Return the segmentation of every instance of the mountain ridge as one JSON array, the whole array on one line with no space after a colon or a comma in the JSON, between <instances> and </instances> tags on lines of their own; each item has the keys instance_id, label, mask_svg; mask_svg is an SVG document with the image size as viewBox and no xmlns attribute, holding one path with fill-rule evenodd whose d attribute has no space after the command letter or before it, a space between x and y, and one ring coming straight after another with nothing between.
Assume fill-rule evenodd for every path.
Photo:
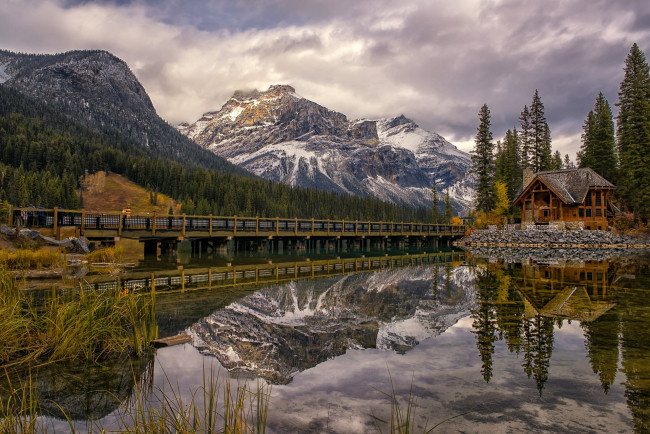
<instances>
[{"instance_id":1,"label":"mountain ridge","mask_svg":"<svg viewBox=\"0 0 650 434\"><path fill-rule=\"evenodd\" d=\"M230 164L221 158L195 145L159 116L145 89L124 61L105 50L77 50L54 54L22 54L0 49L0 84L10 87L39 102L44 103L65 115L105 134L135 143L152 155L201 166L251 176L248 172Z\"/></svg>"},{"instance_id":2,"label":"mountain ridge","mask_svg":"<svg viewBox=\"0 0 650 434\"><path fill-rule=\"evenodd\" d=\"M471 162L469 155L459 150L441 136L423 129L403 114L393 118L348 120L345 115L328 109L297 94L293 87L286 85L273 85L266 91L235 92L219 110L207 112L192 124L184 123L178 126L179 131L201 146L263 178L299 186L362 196L372 196L395 203L424 208L431 206L431 190L434 180L440 192L448 189L457 212L467 212L471 207L473 191L473 178L467 175Z\"/></svg>"}]
</instances>

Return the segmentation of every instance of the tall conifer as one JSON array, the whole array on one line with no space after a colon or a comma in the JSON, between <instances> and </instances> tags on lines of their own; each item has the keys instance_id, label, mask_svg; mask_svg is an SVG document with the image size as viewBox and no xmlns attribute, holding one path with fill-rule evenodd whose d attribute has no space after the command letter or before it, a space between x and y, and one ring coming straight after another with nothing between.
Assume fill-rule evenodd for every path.
<instances>
[{"instance_id":1,"label":"tall conifer","mask_svg":"<svg viewBox=\"0 0 650 434\"><path fill-rule=\"evenodd\" d=\"M532 148L530 139L531 135L530 113L526 104L519 117L520 125L520 133L518 137L520 142L521 157L520 158L522 168L527 168L531 167L531 148Z\"/></svg>"},{"instance_id":2,"label":"tall conifer","mask_svg":"<svg viewBox=\"0 0 650 434\"><path fill-rule=\"evenodd\" d=\"M580 167L590 167L610 181L614 181L616 177L617 167L617 159L615 149L615 143L614 124L611 109L607 101L601 92L598 96L595 103L594 110L590 111L583 126L582 142L580 154Z\"/></svg>"},{"instance_id":3,"label":"tall conifer","mask_svg":"<svg viewBox=\"0 0 650 434\"><path fill-rule=\"evenodd\" d=\"M530 109L530 130L528 142L530 147L531 157L531 165L534 172L549 170L552 166L551 143L550 130L547 123L544 112L544 106L539 96L538 90L535 91Z\"/></svg>"},{"instance_id":4,"label":"tall conifer","mask_svg":"<svg viewBox=\"0 0 650 434\"><path fill-rule=\"evenodd\" d=\"M472 171L477 175L476 192L476 208L482 210L487 213L492 208L494 199L494 179L495 167L493 151L494 152L493 136L490 130L491 123L490 116L490 112L488 106L484 103L479 112L479 125L475 139L475 147L472 153Z\"/></svg>"},{"instance_id":5,"label":"tall conifer","mask_svg":"<svg viewBox=\"0 0 650 434\"><path fill-rule=\"evenodd\" d=\"M620 162L620 172L618 180L618 195L622 200L625 206L645 219L650 218L650 71L643 53L635 42L625 60L624 77L620 85L619 98L619 114L617 118L617 143Z\"/></svg>"}]
</instances>

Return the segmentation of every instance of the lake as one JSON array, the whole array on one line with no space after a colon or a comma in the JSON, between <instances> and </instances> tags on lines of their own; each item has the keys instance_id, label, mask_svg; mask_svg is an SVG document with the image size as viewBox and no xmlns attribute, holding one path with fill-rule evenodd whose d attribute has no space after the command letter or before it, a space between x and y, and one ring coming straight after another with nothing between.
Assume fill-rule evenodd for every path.
<instances>
[{"instance_id":1,"label":"lake","mask_svg":"<svg viewBox=\"0 0 650 434\"><path fill-rule=\"evenodd\" d=\"M192 343L159 349L147 360L116 361L114 365L91 369L80 366L50 366L33 375L41 397L56 403L71 417L81 433L91 426L119 429L120 403L134 401L134 390L173 390L178 399L201 401L202 395L196 392L210 372L239 383L271 385L266 432L388 432L393 396L404 411L410 398L414 403L415 433L437 426L434 432L647 432L650 428L650 255L611 257L599 252L580 258L566 252L541 252L522 261L512 249L483 251L412 251L323 253L311 256L307 253L268 257L263 254L187 259L175 262L141 261L137 267L118 277L121 284L147 291L153 280L159 336L170 336L182 332L192 336ZM117 279L109 274L82 278L86 285L105 285ZM50 420L58 432L69 430L67 423L55 417ZM57 405L46 405L53 414L61 413Z\"/></svg>"}]
</instances>

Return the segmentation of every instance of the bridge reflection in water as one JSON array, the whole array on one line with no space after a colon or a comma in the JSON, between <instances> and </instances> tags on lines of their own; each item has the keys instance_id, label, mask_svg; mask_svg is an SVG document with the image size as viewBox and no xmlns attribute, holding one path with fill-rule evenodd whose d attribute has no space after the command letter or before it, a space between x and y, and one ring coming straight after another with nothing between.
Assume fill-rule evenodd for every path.
<instances>
[{"instance_id":1,"label":"bridge reflection in water","mask_svg":"<svg viewBox=\"0 0 650 434\"><path fill-rule=\"evenodd\" d=\"M125 277L115 277L104 275L89 276L76 282L73 286L87 290L163 290L167 292L224 288L254 288L261 285L322 277L340 276L355 273L378 271L437 264L459 265L466 257L463 251L441 251L433 253L409 254L405 255L314 260L305 259L300 261L244 265L192 268L179 266L174 269L129 272Z\"/></svg>"}]
</instances>

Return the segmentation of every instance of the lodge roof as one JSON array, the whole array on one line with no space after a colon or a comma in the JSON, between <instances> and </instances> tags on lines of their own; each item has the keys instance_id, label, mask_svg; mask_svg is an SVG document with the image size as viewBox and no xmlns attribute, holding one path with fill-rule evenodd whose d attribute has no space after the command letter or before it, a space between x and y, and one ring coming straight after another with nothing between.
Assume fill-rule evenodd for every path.
<instances>
[{"instance_id":1,"label":"lodge roof","mask_svg":"<svg viewBox=\"0 0 650 434\"><path fill-rule=\"evenodd\" d=\"M612 189L616 187L600 175L590 168L581 168L577 169L571 169L544 171L535 173L532 180L528 185L524 186L513 203L517 203L526 191L528 186L538 179L553 191L561 200L567 204L582 204L587 193L590 188L605 188Z\"/></svg>"}]
</instances>

